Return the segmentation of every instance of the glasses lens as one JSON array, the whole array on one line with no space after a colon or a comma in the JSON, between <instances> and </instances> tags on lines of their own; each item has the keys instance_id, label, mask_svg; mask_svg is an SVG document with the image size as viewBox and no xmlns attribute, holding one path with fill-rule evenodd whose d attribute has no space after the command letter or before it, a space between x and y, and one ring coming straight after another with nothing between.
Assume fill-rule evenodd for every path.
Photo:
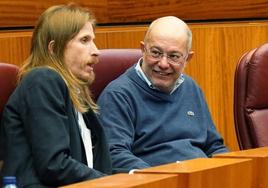
<instances>
[{"instance_id":1,"label":"glasses lens","mask_svg":"<svg viewBox=\"0 0 268 188\"><path fill-rule=\"evenodd\" d=\"M157 58L157 59L162 57L163 53L159 51L151 49L150 48L150 52L149 50L151 57L156 58Z\"/></svg>"},{"instance_id":2,"label":"glasses lens","mask_svg":"<svg viewBox=\"0 0 268 188\"><path fill-rule=\"evenodd\" d=\"M168 54L168 58L173 62L178 62L181 58L182 56L174 54L170 54L169 56Z\"/></svg>"},{"instance_id":3,"label":"glasses lens","mask_svg":"<svg viewBox=\"0 0 268 188\"><path fill-rule=\"evenodd\" d=\"M146 50L148 55L152 58L156 60L160 60L161 59L165 56L166 56L169 62L176 63L180 63L182 62L184 57L182 57L184 56L178 53L175 53L167 54L160 51L156 49L146 49L145 47L145 51Z\"/></svg>"}]
</instances>

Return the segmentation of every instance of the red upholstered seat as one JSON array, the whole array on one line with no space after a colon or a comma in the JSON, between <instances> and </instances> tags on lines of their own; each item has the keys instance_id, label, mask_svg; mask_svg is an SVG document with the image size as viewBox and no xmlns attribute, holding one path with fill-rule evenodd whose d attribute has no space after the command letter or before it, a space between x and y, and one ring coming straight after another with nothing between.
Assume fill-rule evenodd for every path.
<instances>
[{"instance_id":1,"label":"red upholstered seat","mask_svg":"<svg viewBox=\"0 0 268 188\"><path fill-rule=\"evenodd\" d=\"M125 72L125 70L137 62L142 55L141 50L139 49L102 49L101 51L100 49L99 63L94 66L94 71L96 75L96 78L92 86L90 87L93 94L94 99L97 100L100 94L107 84L116 78L120 75Z\"/></svg>"},{"instance_id":2,"label":"red upholstered seat","mask_svg":"<svg viewBox=\"0 0 268 188\"><path fill-rule=\"evenodd\" d=\"M16 65L4 63L0 63L0 118L2 115L3 109L11 93L12 93L16 86L17 80L17 74L19 69Z\"/></svg>"},{"instance_id":3,"label":"red upholstered seat","mask_svg":"<svg viewBox=\"0 0 268 188\"><path fill-rule=\"evenodd\" d=\"M240 59L236 69L235 76L234 99L234 111L235 125L238 142L241 149L247 149L265 146L268 146L268 44L265 44L244 54Z\"/></svg>"},{"instance_id":4,"label":"red upholstered seat","mask_svg":"<svg viewBox=\"0 0 268 188\"><path fill-rule=\"evenodd\" d=\"M19 68L15 65L4 63L0 63L0 121L1 119L4 107L9 97L15 88L16 87L17 79L17 75ZM0 170L3 162L1 161L3 157L1 142L0 143Z\"/></svg>"}]
</instances>

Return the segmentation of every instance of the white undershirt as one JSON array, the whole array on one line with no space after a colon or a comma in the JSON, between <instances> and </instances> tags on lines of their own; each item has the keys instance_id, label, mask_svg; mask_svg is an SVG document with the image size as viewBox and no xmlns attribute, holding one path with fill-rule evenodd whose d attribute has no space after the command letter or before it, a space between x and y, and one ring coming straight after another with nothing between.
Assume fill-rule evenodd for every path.
<instances>
[{"instance_id":1,"label":"white undershirt","mask_svg":"<svg viewBox=\"0 0 268 188\"><path fill-rule=\"evenodd\" d=\"M80 132L83 142L86 154L87 162L89 167L92 168L93 168L93 157L92 148L91 133L90 129L88 129L86 125L83 117L81 113L77 111L78 119L78 121Z\"/></svg>"}]
</instances>

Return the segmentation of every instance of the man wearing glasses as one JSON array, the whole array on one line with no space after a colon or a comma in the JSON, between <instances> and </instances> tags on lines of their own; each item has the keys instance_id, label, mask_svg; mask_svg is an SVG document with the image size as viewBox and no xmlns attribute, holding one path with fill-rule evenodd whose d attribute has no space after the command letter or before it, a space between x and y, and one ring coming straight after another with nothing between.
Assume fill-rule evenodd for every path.
<instances>
[{"instance_id":1,"label":"man wearing glasses","mask_svg":"<svg viewBox=\"0 0 268 188\"><path fill-rule=\"evenodd\" d=\"M133 169L139 169L188 159L204 157L209 157L214 154L228 151L224 144L222 138L217 131L212 120L204 97L202 92L196 83L188 76L183 73L184 68L193 55L191 50L192 34L188 26L181 20L172 16L167 16L155 20L150 26L141 45L143 56L138 63L129 69L121 76L106 87L99 98L98 103L100 108L101 120L107 136L112 159L113 169L113 173L123 172L127 172Z\"/></svg>"}]
</instances>

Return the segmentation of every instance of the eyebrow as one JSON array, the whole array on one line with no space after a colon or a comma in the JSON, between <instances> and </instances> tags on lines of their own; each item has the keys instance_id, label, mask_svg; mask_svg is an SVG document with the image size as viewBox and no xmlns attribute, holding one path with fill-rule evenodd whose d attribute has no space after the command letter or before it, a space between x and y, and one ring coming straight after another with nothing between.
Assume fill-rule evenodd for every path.
<instances>
[{"instance_id":1,"label":"eyebrow","mask_svg":"<svg viewBox=\"0 0 268 188\"><path fill-rule=\"evenodd\" d=\"M179 54L183 56L183 53L179 51L169 51L171 52L167 52L165 53L172 54ZM163 51L160 47L154 46L152 46L151 49L155 49L161 51L163 54L164 49Z\"/></svg>"},{"instance_id":2,"label":"eyebrow","mask_svg":"<svg viewBox=\"0 0 268 188\"><path fill-rule=\"evenodd\" d=\"M94 35L86 34L87 33L83 34L80 36L81 39L86 37L87 38L91 39L92 40L96 39L95 38L95 36Z\"/></svg>"}]
</instances>

